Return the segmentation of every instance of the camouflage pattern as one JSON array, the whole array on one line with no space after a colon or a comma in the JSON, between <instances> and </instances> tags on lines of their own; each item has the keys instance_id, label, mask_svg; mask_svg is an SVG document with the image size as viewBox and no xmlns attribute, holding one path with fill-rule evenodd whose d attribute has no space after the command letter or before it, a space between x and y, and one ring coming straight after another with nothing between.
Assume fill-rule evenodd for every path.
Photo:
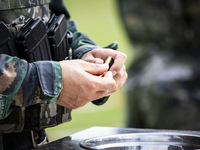
<instances>
[{"instance_id":1,"label":"camouflage pattern","mask_svg":"<svg viewBox=\"0 0 200 150\"><path fill-rule=\"evenodd\" d=\"M37 6L45 4L49 4L51 0L14 0L10 1L12 0L4 1L6 0L1 0L0 3L0 10L16 9L23 8L27 8L35 6Z\"/></svg>"},{"instance_id":2,"label":"camouflage pattern","mask_svg":"<svg viewBox=\"0 0 200 150\"><path fill-rule=\"evenodd\" d=\"M62 75L59 63L54 61L40 61L32 63L28 63L24 60L2 54L0 57L1 66L0 67L0 82L4 84L0 85L1 94L0 92L0 133L20 132L23 130L35 130L42 129L60 124L71 120L71 110L55 104L62 88ZM32 5L24 5L17 7L9 7L14 3L20 2L21 0L13 1L8 4L8 1L0 0L0 5L9 6L0 11L0 20L5 22L15 37L16 34L24 23L29 17L34 18L40 17L44 20L49 17L49 5L44 2L46 1L38 0L26 0L27 3ZM64 12L68 21L67 29L73 33L73 40L71 46L73 50L73 57L77 59L82 57L87 52L98 47L90 38L77 30L75 21L70 21L70 16L63 6L63 2L59 0L52 0L57 3L61 3L55 10L65 9L60 12ZM31 3L33 2L39 2L37 3ZM24 6L29 8L24 8Z\"/></svg>"},{"instance_id":3,"label":"camouflage pattern","mask_svg":"<svg viewBox=\"0 0 200 150\"><path fill-rule=\"evenodd\" d=\"M0 55L1 66L0 69L0 79L1 83L0 90L1 103L0 107L2 108L0 114L0 133L19 132L23 130L36 130L48 127L49 126L54 126L65 121L71 121L70 109L66 108L61 108L55 104L62 88L62 75L60 66L58 62L50 62L46 61L31 63L27 63L26 61L18 59L17 57L12 57L4 55ZM50 15L49 7L48 3L43 5L30 7L27 9L18 9L6 10L0 11L0 20L6 22L10 30L14 35L18 32L20 28L28 18L35 18L40 17L44 19L46 18L48 19ZM63 120L63 116L68 117ZM43 74L47 75L44 78ZM58 108L62 109L62 111L57 109ZM47 84L48 82L48 86L44 86Z\"/></svg>"},{"instance_id":4,"label":"camouflage pattern","mask_svg":"<svg viewBox=\"0 0 200 150\"><path fill-rule=\"evenodd\" d=\"M129 69L129 78L127 81L127 93L128 99L127 103L128 113L128 127L168 129L200 130L200 72L199 68L200 60L200 45L199 41L200 37L200 1L196 0L166 0L139 0L119 0L119 5L123 21L133 45L135 51L134 59L130 68Z\"/></svg>"},{"instance_id":5,"label":"camouflage pattern","mask_svg":"<svg viewBox=\"0 0 200 150\"><path fill-rule=\"evenodd\" d=\"M27 63L26 61L18 59L17 57L11 57L4 54L0 55L1 65L0 69L1 74L0 79L1 83L2 83L0 87L1 91L1 97L0 128L0 132L13 132L20 131L30 124L29 120L35 120L35 122L31 122L32 126L26 129L39 129L43 126L47 127L49 125L51 126L56 124L55 121L52 123L51 119L54 120L57 114L57 107L53 106L57 99L62 88L62 76L61 69L59 63L51 61L44 61L32 63ZM45 125L44 124L42 118L40 121L40 115L45 118L49 118ZM44 77L43 74L49 75L48 77ZM48 83L48 87L42 85ZM36 105L37 103L41 103L41 105ZM51 102L53 104L46 105ZM26 113L24 113L26 107ZM25 117L26 117L26 122L25 124ZM44 67L47 68L49 69L44 69ZM29 114L32 113L32 116ZM69 118L70 121L70 115Z\"/></svg>"},{"instance_id":6,"label":"camouflage pattern","mask_svg":"<svg viewBox=\"0 0 200 150\"><path fill-rule=\"evenodd\" d=\"M46 19L44 18L47 18L48 19L50 15L49 5L47 4L39 6L38 6L27 8L19 9L15 9L15 15L13 15L13 10L5 10L1 11L0 9L0 21L2 21L7 24L22 24L27 20L29 19L27 18L38 18L38 17Z\"/></svg>"}]
</instances>

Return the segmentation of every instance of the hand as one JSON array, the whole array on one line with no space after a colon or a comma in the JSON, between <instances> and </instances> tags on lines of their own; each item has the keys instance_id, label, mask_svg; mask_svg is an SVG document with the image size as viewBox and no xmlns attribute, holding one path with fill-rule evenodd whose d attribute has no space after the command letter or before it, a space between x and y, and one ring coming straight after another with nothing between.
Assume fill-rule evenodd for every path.
<instances>
[{"instance_id":1,"label":"hand","mask_svg":"<svg viewBox=\"0 0 200 150\"><path fill-rule=\"evenodd\" d=\"M126 68L124 64L127 58L127 57L124 53L110 49L102 48L97 48L99 49L95 49L85 54L82 58L82 60L83 60L94 63L101 64L103 63L103 60L105 60L107 56L111 56L114 60L114 63L110 69L111 73L112 72L114 80L115 80L117 86L116 87L115 91L108 93L109 95L115 92L121 88L124 84L128 76L126 70Z\"/></svg>"},{"instance_id":2,"label":"hand","mask_svg":"<svg viewBox=\"0 0 200 150\"><path fill-rule=\"evenodd\" d=\"M105 48L98 48L96 49L95 49L89 52L84 55L83 56L81 59L89 62L96 63L103 63L103 60L105 60L107 56L111 56L114 60L114 64L112 66L110 70L113 74L113 77L116 73L120 72L127 58L127 56L123 53L119 51L114 50Z\"/></svg>"},{"instance_id":3,"label":"hand","mask_svg":"<svg viewBox=\"0 0 200 150\"><path fill-rule=\"evenodd\" d=\"M103 78L98 76L98 75L103 73L108 70L108 65L102 64L96 64L88 62L81 60L64 60L66 61L61 61L59 62L61 66L62 70L63 84L63 88L58 99L57 104L73 109L75 109L83 106L89 102L93 100L98 99L107 95L111 92L115 91L117 86L115 81L112 76L112 72L107 72Z\"/></svg>"}]
</instances>

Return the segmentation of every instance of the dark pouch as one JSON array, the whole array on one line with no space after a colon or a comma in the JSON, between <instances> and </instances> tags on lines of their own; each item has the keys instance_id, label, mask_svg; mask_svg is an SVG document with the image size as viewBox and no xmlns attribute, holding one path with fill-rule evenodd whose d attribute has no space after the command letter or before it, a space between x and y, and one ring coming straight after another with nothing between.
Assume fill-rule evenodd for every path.
<instances>
[{"instance_id":1,"label":"dark pouch","mask_svg":"<svg viewBox=\"0 0 200 150\"><path fill-rule=\"evenodd\" d=\"M67 25L67 21L64 15L62 14L56 17L54 13L49 20L49 22L47 24L47 31L48 39L49 41L52 54L53 60L58 61L66 59L68 56L69 45L68 38Z\"/></svg>"},{"instance_id":2,"label":"dark pouch","mask_svg":"<svg viewBox=\"0 0 200 150\"><path fill-rule=\"evenodd\" d=\"M52 58L48 40L46 32L46 27L40 18L39 18L35 20L33 19L29 19L20 30L18 34L17 33L16 43L19 54L21 58L25 59L29 62L32 62L42 60L52 60Z\"/></svg>"},{"instance_id":3,"label":"dark pouch","mask_svg":"<svg viewBox=\"0 0 200 150\"><path fill-rule=\"evenodd\" d=\"M12 56L18 56L15 45L14 39L6 25L1 21L0 22L0 29L1 33L0 40L0 54L6 54Z\"/></svg>"},{"instance_id":4,"label":"dark pouch","mask_svg":"<svg viewBox=\"0 0 200 150\"><path fill-rule=\"evenodd\" d=\"M53 13L47 24L47 32L48 38L50 45L52 55L52 59L56 61L60 61L66 59L70 57L69 54L70 44L73 36L72 33L67 31L67 21L65 17L66 16L62 14L58 16L57 16L54 14ZM57 105L56 123L59 124L64 123L62 122L67 122L71 120L71 114L70 116L71 109L61 106Z\"/></svg>"},{"instance_id":5,"label":"dark pouch","mask_svg":"<svg viewBox=\"0 0 200 150\"><path fill-rule=\"evenodd\" d=\"M52 60L52 57L48 39L46 31L46 27L42 21L42 20L38 18L39 19L33 20L35 19L29 19L20 30L16 37L16 43L17 47L20 57L28 61L28 62L32 62L44 60ZM37 104L26 107L25 118L25 125L24 130L38 130L43 128L43 123L45 120L46 122L44 123L46 126L50 126L55 125L55 121L50 121L50 122L43 119L43 113L47 112L43 110L49 106L46 104ZM54 116L50 119L54 120L56 113L54 113Z\"/></svg>"}]
</instances>

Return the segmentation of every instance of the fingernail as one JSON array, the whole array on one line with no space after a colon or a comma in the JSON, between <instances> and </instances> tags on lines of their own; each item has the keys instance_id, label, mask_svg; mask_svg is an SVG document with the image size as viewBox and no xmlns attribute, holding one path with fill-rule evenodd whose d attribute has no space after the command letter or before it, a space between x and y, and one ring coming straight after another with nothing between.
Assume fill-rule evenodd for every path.
<instances>
[{"instance_id":1,"label":"fingernail","mask_svg":"<svg viewBox=\"0 0 200 150\"><path fill-rule=\"evenodd\" d=\"M110 71L112 72L112 76L115 76L116 75L116 71Z\"/></svg>"}]
</instances>

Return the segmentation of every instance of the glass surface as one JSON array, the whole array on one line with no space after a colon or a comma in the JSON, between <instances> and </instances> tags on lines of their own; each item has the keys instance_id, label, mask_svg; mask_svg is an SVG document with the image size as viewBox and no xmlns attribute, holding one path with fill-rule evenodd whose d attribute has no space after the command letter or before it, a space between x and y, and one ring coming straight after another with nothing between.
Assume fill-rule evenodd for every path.
<instances>
[{"instance_id":1,"label":"glass surface","mask_svg":"<svg viewBox=\"0 0 200 150\"><path fill-rule=\"evenodd\" d=\"M111 150L185 150L200 149L200 136L195 135L191 134L174 133L164 132L158 132L154 133L144 133L124 134L120 134L109 136L100 137L92 138L80 142L80 146L85 149L96 150L100 149Z\"/></svg>"}]
</instances>

